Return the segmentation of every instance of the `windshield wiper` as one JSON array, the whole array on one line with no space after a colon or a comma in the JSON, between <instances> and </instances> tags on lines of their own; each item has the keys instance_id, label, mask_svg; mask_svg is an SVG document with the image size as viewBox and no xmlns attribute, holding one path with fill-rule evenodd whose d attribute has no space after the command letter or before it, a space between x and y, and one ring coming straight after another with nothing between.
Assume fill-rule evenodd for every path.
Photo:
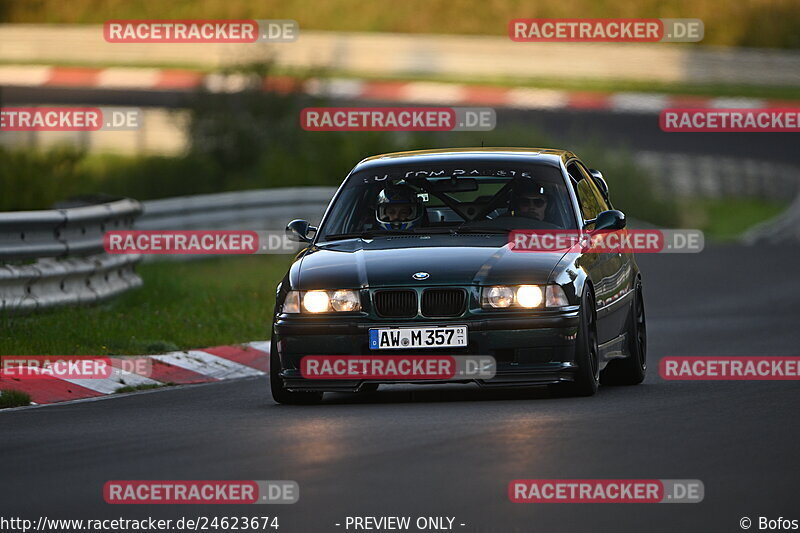
<instances>
[{"instance_id":1,"label":"windshield wiper","mask_svg":"<svg viewBox=\"0 0 800 533\"><path fill-rule=\"evenodd\" d=\"M376 236L390 236L400 234L415 234L415 232L406 230L369 230L371 231L355 232L334 234L326 235L323 240L327 241L349 239L353 238L370 239Z\"/></svg>"},{"instance_id":2,"label":"windshield wiper","mask_svg":"<svg viewBox=\"0 0 800 533\"><path fill-rule=\"evenodd\" d=\"M477 224L471 221L467 221L452 229L455 233L489 233L493 234L495 233L499 234L503 233L507 233L511 231L510 229L496 226ZM489 220L484 220L484 222L489 222Z\"/></svg>"},{"instance_id":3,"label":"windshield wiper","mask_svg":"<svg viewBox=\"0 0 800 533\"><path fill-rule=\"evenodd\" d=\"M421 228L416 228L412 231L416 234L452 234L456 228L448 227L419 227Z\"/></svg>"},{"instance_id":4,"label":"windshield wiper","mask_svg":"<svg viewBox=\"0 0 800 533\"><path fill-rule=\"evenodd\" d=\"M454 228L437 228L423 227L412 230L371 230L360 232L351 232L347 233L331 234L324 237L323 241L331 241L349 239L371 239L378 236L414 235L437 234L449 234L453 235L460 234L477 233L504 234L511 230L499 228L488 228L472 227L462 228L458 227Z\"/></svg>"},{"instance_id":5,"label":"windshield wiper","mask_svg":"<svg viewBox=\"0 0 800 533\"><path fill-rule=\"evenodd\" d=\"M504 234L512 231L509 229L493 227L486 227L474 226L472 227L462 227L454 228L453 231L455 233L469 233L492 234Z\"/></svg>"},{"instance_id":6,"label":"windshield wiper","mask_svg":"<svg viewBox=\"0 0 800 533\"><path fill-rule=\"evenodd\" d=\"M469 227L465 228L459 227L443 227L439 228L418 228L414 230L415 233L420 234L448 234L452 235L474 233L495 233L499 234L506 233L509 231L501 228L483 228L485 229Z\"/></svg>"}]
</instances>

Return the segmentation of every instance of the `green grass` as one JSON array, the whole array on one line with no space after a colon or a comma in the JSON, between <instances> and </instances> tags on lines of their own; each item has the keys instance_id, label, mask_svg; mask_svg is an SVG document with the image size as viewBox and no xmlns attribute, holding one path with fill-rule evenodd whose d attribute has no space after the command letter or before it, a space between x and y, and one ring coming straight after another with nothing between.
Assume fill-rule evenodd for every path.
<instances>
[{"instance_id":1,"label":"green grass","mask_svg":"<svg viewBox=\"0 0 800 533\"><path fill-rule=\"evenodd\" d=\"M716 199L689 200L684 216L686 222L685 226L703 230L707 238L718 241L731 241L736 239L744 232L760 222L770 219L778 215L786 209L787 205L758 199L738 198Z\"/></svg>"},{"instance_id":2,"label":"green grass","mask_svg":"<svg viewBox=\"0 0 800 533\"><path fill-rule=\"evenodd\" d=\"M184 262L163 262L140 265L138 269L144 280L144 287L124 294L108 303L89 307L62 308L30 316L0 317L0 344L3 354L24 355L103 355L161 353L172 350L198 348L268 339L276 287L291 261L291 256L258 255L243 257L230 257Z\"/></svg>"},{"instance_id":3,"label":"green grass","mask_svg":"<svg viewBox=\"0 0 800 533\"><path fill-rule=\"evenodd\" d=\"M115 0L8 0L0 3L0 20L12 22L59 23L100 23L109 19L293 19L299 22L301 40L303 30L316 30L499 35L506 35L509 21L515 18L549 18L553 17L580 18L614 17L619 18L653 17L676 18L701 18L706 26L703 44L762 47L800 48L800 11L795 0L707 0L700 2L695 0L573 0L566 2L532 2L528 0L406 0L402 2L366 2L362 0L241 0L141 0L126 2Z\"/></svg>"},{"instance_id":4,"label":"green grass","mask_svg":"<svg viewBox=\"0 0 800 533\"><path fill-rule=\"evenodd\" d=\"M30 405L31 401L31 397L27 393L15 390L2 390L0 396L0 409L24 406Z\"/></svg>"}]
</instances>

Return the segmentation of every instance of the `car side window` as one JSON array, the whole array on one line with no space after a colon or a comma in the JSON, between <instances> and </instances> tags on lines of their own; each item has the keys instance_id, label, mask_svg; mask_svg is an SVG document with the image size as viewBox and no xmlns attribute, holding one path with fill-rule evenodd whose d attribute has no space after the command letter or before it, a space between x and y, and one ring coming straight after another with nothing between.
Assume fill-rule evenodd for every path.
<instances>
[{"instance_id":1,"label":"car side window","mask_svg":"<svg viewBox=\"0 0 800 533\"><path fill-rule=\"evenodd\" d=\"M601 195L594 185L590 176L579 167L581 166L574 162L567 166L567 170L572 179L584 221L596 218L599 213L605 210Z\"/></svg>"},{"instance_id":2,"label":"car side window","mask_svg":"<svg viewBox=\"0 0 800 533\"><path fill-rule=\"evenodd\" d=\"M601 212L611 209L608 203L605 199L599 187L592 177L590 173L582 163L578 163L576 165L582 174L592 192L592 193L600 207Z\"/></svg>"}]
</instances>

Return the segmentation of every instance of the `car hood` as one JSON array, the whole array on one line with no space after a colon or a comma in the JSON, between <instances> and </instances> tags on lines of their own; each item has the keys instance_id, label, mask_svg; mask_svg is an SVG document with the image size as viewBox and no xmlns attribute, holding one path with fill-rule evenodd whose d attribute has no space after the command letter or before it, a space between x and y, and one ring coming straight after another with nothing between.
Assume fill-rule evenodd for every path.
<instances>
[{"instance_id":1,"label":"car hood","mask_svg":"<svg viewBox=\"0 0 800 533\"><path fill-rule=\"evenodd\" d=\"M344 288L431 285L480 285L521 283L542 284L547 282L552 271L564 254L560 252L514 252L509 248L506 235L446 235L418 236L414 235L370 240L352 239L327 244L310 249L293 267L293 288L305 290L328 288ZM426 272L430 276L422 282L411 277L419 272Z\"/></svg>"}]
</instances>

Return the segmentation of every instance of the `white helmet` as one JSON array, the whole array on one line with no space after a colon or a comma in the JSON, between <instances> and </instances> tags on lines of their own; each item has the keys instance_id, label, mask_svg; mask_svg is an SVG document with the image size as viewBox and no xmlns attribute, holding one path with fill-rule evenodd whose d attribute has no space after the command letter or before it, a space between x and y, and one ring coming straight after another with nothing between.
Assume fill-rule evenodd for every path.
<instances>
[{"instance_id":1,"label":"white helmet","mask_svg":"<svg viewBox=\"0 0 800 533\"><path fill-rule=\"evenodd\" d=\"M415 227L424 216L424 204L413 189L407 186L400 185L383 189L379 194L376 211L376 219L381 228L388 230L406 230Z\"/></svg>"}]
</instances>

